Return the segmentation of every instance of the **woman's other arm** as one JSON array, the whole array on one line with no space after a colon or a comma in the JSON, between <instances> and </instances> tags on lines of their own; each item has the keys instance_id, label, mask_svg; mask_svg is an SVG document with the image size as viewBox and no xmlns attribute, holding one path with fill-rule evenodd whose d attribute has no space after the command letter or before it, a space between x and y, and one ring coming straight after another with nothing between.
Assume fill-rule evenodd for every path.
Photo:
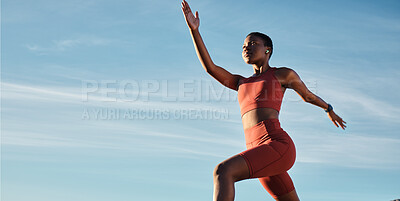
<instances>
[{"instance_id":1,"label":"woman's other arm","mask_svg":"<svg viewBox=\"0 0 400 201\"><path fill-rule=\"evenodd\" d=\"M295 90L304 101L320 107L324 109L325 110L327 110L329 106L328 105L323 99L313 93L309 90L301 79L299 75L293 70L289 68L284 68L286 77L286 84L285 82L286 87ZM340 125L341 128L344 129L346 128L346 122L340 117L332 110L328 112L327 113L328 116L335 125L337 128Z\"/></svg>"}]
</instances>

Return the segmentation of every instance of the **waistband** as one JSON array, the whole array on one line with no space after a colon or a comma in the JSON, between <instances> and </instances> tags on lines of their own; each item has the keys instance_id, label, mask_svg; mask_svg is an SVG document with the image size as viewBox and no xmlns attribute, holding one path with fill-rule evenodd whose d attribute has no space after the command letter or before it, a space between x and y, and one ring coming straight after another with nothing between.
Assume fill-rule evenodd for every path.
<instances>
[{"instance_id":1,"label":"waistband","mask_svg":"<svg viewBox=\"0 0 400 201\"><path fill-rule=\"evenodd\" d=\"M257 124L252 127L245 130L244 130L246 142L246 144L253 143L259 144L258 143L258 141L264 141L268 139L279 139L283 137L281 132L285 133L281 127L278 119L268 119L257 123Z\"/></svg>"},{"instance_id":2,"label":"waistband","mask_svg":"<svg viewBox=\"0 0 400 201\"><path fill-rule=\"evenodd\" d=\"M245 134L248 133L252 133L255 131L253 130L257 130L263 125L264 125L267 131L271 131L279 129L281 129L281 128L280 124L279 119L267 119L262 121L261 121L257 123L257 124L250 128L244 130Z\"/></svg>"}]
</instances>

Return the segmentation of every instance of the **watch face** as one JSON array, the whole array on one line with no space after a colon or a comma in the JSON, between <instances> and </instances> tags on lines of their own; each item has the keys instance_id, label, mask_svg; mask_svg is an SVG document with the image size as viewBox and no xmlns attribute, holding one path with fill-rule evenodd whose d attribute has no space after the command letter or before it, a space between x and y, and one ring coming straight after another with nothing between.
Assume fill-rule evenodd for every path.
<instances>
[{"instance_id":1,"label":"watch face","mask_svg":"<svg viewBox=\"0 0 400 201\"><path fill-rule=\"evenodd\" d=\"M330 105L330 104L328 104L328 108L324 111L329 112L334 108Z\"/></svg>"}]
</instances>

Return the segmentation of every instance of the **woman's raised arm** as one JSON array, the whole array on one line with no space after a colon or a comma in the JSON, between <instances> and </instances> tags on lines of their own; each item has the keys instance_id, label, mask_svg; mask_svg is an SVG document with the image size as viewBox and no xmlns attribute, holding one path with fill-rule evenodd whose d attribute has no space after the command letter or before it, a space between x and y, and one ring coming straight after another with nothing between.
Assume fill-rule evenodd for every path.
<instances>
[{"instance_id":1,"label":"woman's raised arm","mask_svg":"<svg viewBox=\"0 0 400 201\"><path fill-rule=\"evenodd\" d=\"M200 24L199 15L197 10L194 16L190 8L188 3L184 0L182 2L182 9L193 40L197 55L203 67L206 71L208 73L214 78L218 81L225 86L234 90L237 90L238 82L242 76L238 75L234 75L229 72L223 68L218 66L214 64L211 58L203 41L198 28Z\"/></svg>"}]
</instances>

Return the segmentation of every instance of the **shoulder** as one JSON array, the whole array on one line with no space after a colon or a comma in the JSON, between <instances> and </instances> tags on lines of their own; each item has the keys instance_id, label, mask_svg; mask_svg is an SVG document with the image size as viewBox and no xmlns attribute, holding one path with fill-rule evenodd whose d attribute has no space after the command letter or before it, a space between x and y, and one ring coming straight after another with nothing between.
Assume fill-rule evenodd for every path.
<instances>
[{"instance_id":1,"label":"shoulder","mask_svg":"<svg viewBox=\"0 0 400 201\"><path fill-rule=\"evenodd\" d=\"M236 88L234 90L238 91L239 87L239 85L240 85L244 82L244 78L245 80L246 78L242 76L237 74L233 74L234 80L235 80Z\"/></svg>"},{"instance_id":2,"label":"shoulder","mask_svg":"<svg viewBox=\"0 0 400 201\"><path fill-rule=\"evenodd\" d=\"M237 74L233 74L234 79L238 82L240 82L244 79L245 79L247 78Z\"/></svg>"},{"instance_id":3,"label":"shoulder","mask_svg":"<svg viewBox=\"0 0 400 201\"><path fill-rule=\"evenodd\" d=\"M288 74L295 73L295 72L292 68L286 67L273 67L275 68L275 72L281 74Z\"/></svg>"},{"instance_id":4,"label":"shoulder","mask_svg":"<svg viewBox=\"0 0 400 201\"><path fill-rule=\"evenodd\" d=\"M286 67L275 67L275 74L276 76L281 78L284 79L289 79L289 78L298 76L296 72L292 68Z\"/></svg>"},{"instance_id":5,"label":"shoulder","mask_svg":"<svg viewBox=\"0 0 400 201\"><path fill-rule=\"evenodd\" d=\"M274 74L284 86L288 86L290 82L296 81L301 78L299 76L292 68L286 67L277 67L276 66Z\"/></svg>"}]
</instances>

